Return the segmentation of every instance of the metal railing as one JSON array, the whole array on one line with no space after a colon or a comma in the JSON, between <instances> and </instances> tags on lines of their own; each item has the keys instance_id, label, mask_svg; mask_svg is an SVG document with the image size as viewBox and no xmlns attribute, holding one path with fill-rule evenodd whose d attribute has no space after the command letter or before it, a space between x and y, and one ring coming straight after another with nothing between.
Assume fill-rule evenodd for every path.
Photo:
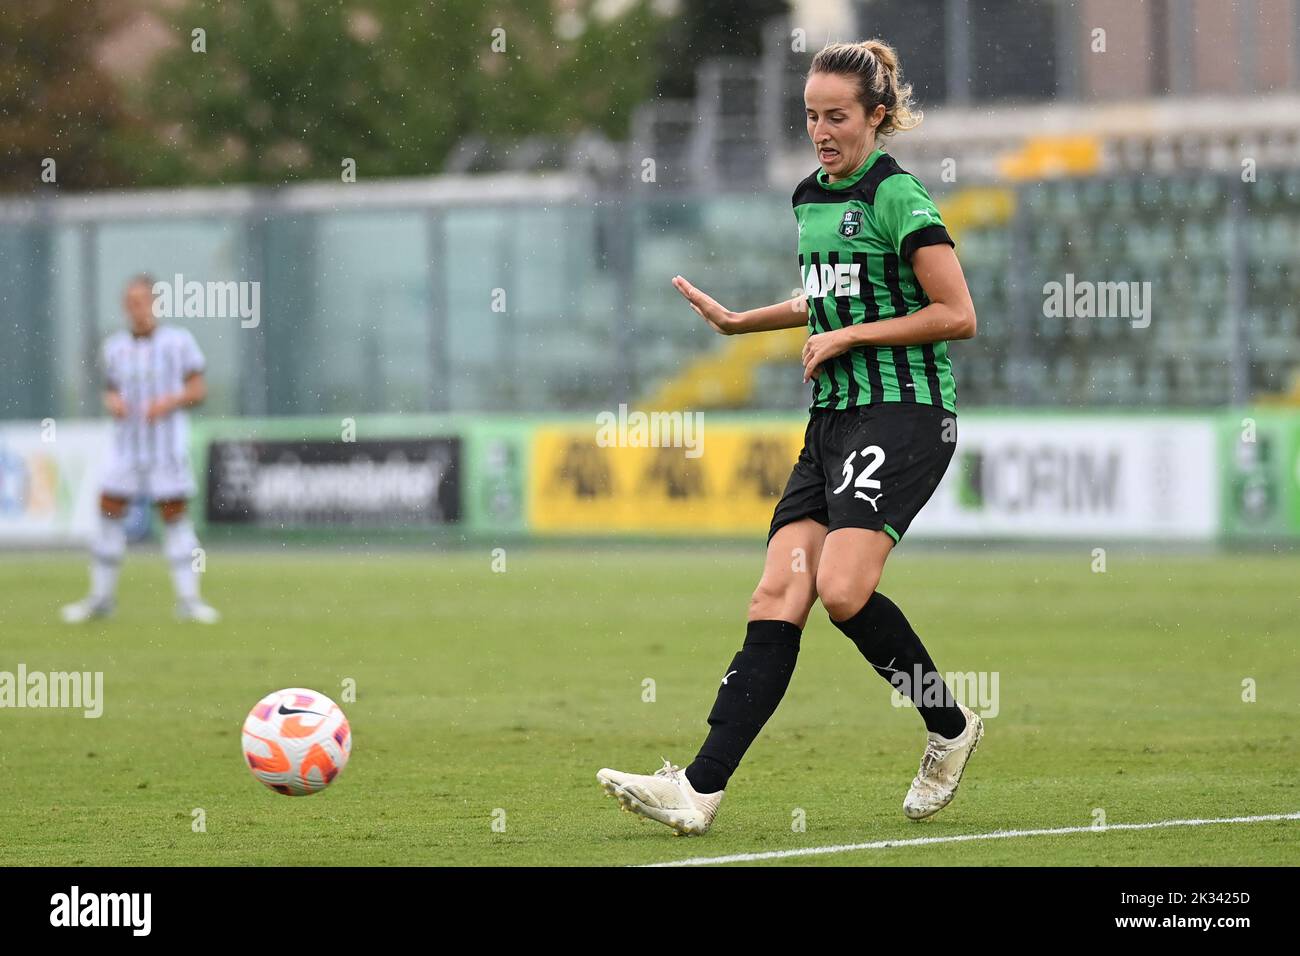
<instances>
[{"instance_id":1,"label":"metal railing","mask_svg":"<svg viewBox=\"0 0 1300 956\"><path fill-rule=\"evenodd\" d=\"M735 309L781 300L798 285L789 192L592 194L579 178L515 176L291 188L273 192L229 189L64 198L38 204L0 202L0 418L36 418L98 413L97 353L102 338L122 325L120 287L131 274L260 282L262 318L254 329L230 317L182 318L208 356L212 409L228 415L467 410L522 412L607 408L648 395L701 352L723 344L682 304L668 280L679 271ZM1010 219L953 227L980 318L980 335L952 347L961 405L1208 407L1286 390L1300 358L1300 276L1293 257L1300 246L1300 171L1260 169L1253 184L1226 173L1094 177L1015 185ZM1150 318L1053 316L1044 301L1049 282L1149 283ZM797 408L806 402L794 356L763 371L754 407ZM955 208L965 187L933 185L941 208Z\"/></svg>"}]
</instances>

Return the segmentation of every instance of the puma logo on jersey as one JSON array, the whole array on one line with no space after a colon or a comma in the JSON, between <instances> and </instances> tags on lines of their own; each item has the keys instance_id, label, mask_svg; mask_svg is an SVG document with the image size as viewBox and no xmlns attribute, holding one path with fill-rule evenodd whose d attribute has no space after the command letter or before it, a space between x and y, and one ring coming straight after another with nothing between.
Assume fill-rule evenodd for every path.
<instances>
[{"instance_id":1,"label":"puma logo on jersey","mask_svg":"<svg viewBox=\"0 0 1300 956\"><path fill-rule=\"evenodd\" d=\"M732 670L725 675L721 682L722 685L726 685L728 682L728 678L734 674L739 672L736 670Z\"/></svg>"},{"instance_id":2,"label":"puma logo on jersey","mask_svg":"<svg viewBox=\"0 0 1300 956\"><path fill-rule=\"evenodd\" d=\"M920 215L924 215L928 218L934 218L932 212L926 209L918 209L912 211L911 214L914 217Z\"/></svg>"},{"instance_id":3,"label":"puma logo on jersey","mask_svg":"<svg viewBox=\"0 0 1300 956\"><path fill-rule=\"evenodd\" d=\"M803 271L804 295L808 298L822 298L826 296L856 296L860 294L860 262L813 265L806 266Z\"/></svg>"},{"instance_id":4,"label":"puma logo on jersey","mask_svg":"<svg viewBox=\"0 0 1300 956\"><path fill-rule=\"evenodd\" d=\"M878 507L877 503L884 492L879 493L873 498L860 491L855 491L855 498L859 498L868 501L872 506L874 511L878 512Z\"/></svg>"}]
</instances>

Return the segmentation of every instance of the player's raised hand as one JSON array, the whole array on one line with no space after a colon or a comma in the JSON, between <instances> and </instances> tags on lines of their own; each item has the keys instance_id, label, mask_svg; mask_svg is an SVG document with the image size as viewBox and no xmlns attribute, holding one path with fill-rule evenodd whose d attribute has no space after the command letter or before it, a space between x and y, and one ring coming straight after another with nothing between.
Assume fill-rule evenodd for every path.
<instances>
[{"instance_id":1,"label":"player's raised hand","mask_svg":"<svg viewBox=\"0 0 1300 956\"><path fill-rule=\"evenodd\" d=\"M688 302L693 310L703 318L713 329L721 334L730 335L737 331L735 325L735 314L728 310L710 296L695 287L683 277L679 275L673 278L672 283Z\"/></svg>"}]
</instances>

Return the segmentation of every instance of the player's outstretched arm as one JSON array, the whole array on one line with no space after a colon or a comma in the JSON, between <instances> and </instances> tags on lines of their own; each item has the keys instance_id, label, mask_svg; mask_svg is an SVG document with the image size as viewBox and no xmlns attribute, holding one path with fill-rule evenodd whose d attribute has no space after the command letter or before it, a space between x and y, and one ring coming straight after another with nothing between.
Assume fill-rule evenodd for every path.
<instances>
[{"instance_id":1,"label":"player's outstretched arm","mask_svg":"<svg viewBox=\"0 0 1300 956\"><path fill-rule=\"evenodd\" d=\"M931 301L928 305L908 315L843 328L809 336L803 350L804 382L817 376L822 364L852 348L866 346L905 346L972 338L976 331L976 316L972 300L958 260L951 246L939 244L918 248L911 261L918 281Z\"/></svg>"},{"instance_id":2,"label":"player's outstretched arm","mask_svg":"<svg viewBox=\"0 0 1300 956\"><path fill-rule=\"evenodd\" d=\"M739 313L728 310L710 296L695 287L680 274L672 279L674 287L686 298L692 309L720 334L729 335L802 327L807 324L807 299L801 295L779 303Z\"/></svg>"}]
</instances>

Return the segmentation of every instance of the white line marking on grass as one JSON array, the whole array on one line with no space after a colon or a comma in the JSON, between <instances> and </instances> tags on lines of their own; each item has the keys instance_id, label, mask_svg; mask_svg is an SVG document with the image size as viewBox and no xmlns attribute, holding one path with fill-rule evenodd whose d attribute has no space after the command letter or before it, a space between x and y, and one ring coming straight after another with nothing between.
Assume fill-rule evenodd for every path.
<instances>
[{"instance_id":1,"label":"white line marking on grass","mask_svg":"<svg viewBox=\"0 0 1300 956\"><path fill-rule=\"evenodd\" d=\"M1113 824L1102 827L1084 826L1019 830L1003 830L985 833L902 839L786 850L739 854L716 857L698 857L675 861L649 864L644 866L658 867L724 864L831 854L865 850L1038 836L1086 833L1101 833L1120 830L1146 830L1174 827L1190 827L1223 824L1268 822L1300 820L1300 812L1296 813L1205 819L1168 820L1145 823Z\"/></svg>"}]
</instances>

